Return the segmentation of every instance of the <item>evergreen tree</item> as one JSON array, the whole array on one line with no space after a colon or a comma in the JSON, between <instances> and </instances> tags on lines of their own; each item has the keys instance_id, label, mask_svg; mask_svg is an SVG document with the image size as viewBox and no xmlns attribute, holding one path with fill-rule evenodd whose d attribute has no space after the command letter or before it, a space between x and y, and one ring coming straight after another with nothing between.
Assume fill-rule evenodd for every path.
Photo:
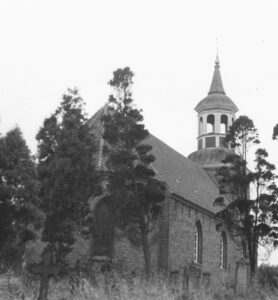
<instances>
[{"instance_id":1,"label":"evergreen tree","mask_svg":"<svg viewBox=\"0 0 278 300\"><path fill-rule=\"evenodd\" d=\"M108 114L103 118L105 131L104 138L108 143L107 151L108 155L106 166L108 170L108 187L109 191L112 196L112 204L115 214L116 225L125 228L132 226L139 234L144 255L146 275L149 276L151 271L151 260L149 234L152 222L159 214L161 210L161 203L164 199L165 185L154 178L155 173L150 166L155 158L150 152L152 147L145 143L145 139L149 136L149 132L144 128L142 112L134 106L132 96L133 72L127 67L123 69L117 69L114 73L113 79L108 82L114 88L115 94L111 95L108 102L109 106Z\"/></svg>"},{"instance_id":2,"label":"evergreen tree","mask_svg":"<svg viewBox=\"0 0 278 300\"><path fill-rule=\"evenodd\" d=\"M77 89L69 90L63 97L61 102L55 113L45 120L43 126L39 131L36 137L38 142L38 174L40 182L40 190L41 208L45 212L46 217L43 234L43 240L51 243L56 247L58 254L58 258L62 263L74 242L74 234L75 230L79 231L84 227L86 218L89 212L88 200L93 191L96 180L96 176L92 156L95 149L93 136L90 130L84 110L84 104L83 100L80 96Z\"/></svg>"},{"instance_id":3,"label":"evergreen tree","mask_svg":"<svg viewBox=\"0 0 278 300\"><path fill-rule=\"evenodd\" d=\"M274 225L278 222L277 207L277 188L275 184L275 174L273 173L275 166L267 161L268 154L266 150L262 149L257 149L255 156L255 169L253 172L247 167L248 149L251 145L259 143L257 129L255 128L252 120L245 116L241 116L234 122L226 136L226 141L231 147L235 149L235 153L227 156L223 161L226 165L219 170L221 177L220 183L221 191L230 195L233 200L221 211L218 215L225 220L232 233L236 236L241 235L247 243L248 250L247 254L250 262L251 275L254 275L257 267L258 243L269 242L270 238L275 244L278 237L276 232L278 228ZM219 197L214 203L224 205L224 197Z\"/></svg>"},{"instance_id":4,"label":"evergreen tree","mask_svg":"<svg viewBox=\"0 0 278 300\"><path fill-rule=\"evenodd\" d=\"M273 135L272 136L273 140L277 140L278 138L278 125L277 123L273 129Z\"/></svg>"},{"instance_id":5,"label":"evergreen tree","mask_svg":"<svg viewBox=\"0 0 278 300\"><path fill-rule=\"evenodd\" d=\"M39 220L40 214L36 207L37 203L37 199L38 183L36 178L35 163L32 157L20 130L17 126L16 128L8 132L5 136L0 139L0 227L0 254L2 262L7 265L14 265L20 261L24 252L24 248L27 241L35 238L35 234L34 229L40 224Z\"/></svg>"}]
</instances>

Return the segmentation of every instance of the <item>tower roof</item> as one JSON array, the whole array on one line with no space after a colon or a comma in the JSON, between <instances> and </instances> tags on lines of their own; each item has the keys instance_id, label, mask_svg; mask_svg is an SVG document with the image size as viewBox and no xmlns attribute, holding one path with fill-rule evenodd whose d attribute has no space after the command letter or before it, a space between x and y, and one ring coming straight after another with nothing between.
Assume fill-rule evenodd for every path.
<instances>
[{"instance_id":1,"label":"tower roof","mask_svg":"<svg viewBox=\"0 0 278 300\"><path fill-rule=\"evenodd\" d=\"M225 93L221 77L220 71L220 67L218 55L217 56L215 62L215 67L213 77L210 88L208 95L213 94L224 94L225 96Z\"/></svg>"},{"instance_id":2,"label":"tower roof","mask_svg":"<svg viewBox=\"0 0 278 300\"><path fill-rule=\"evenodd\" d=\"M190 154L188 157L190 159L201 166L206 169L211 169L218 168L224 165L222 161L229 154L233 154L235 153L231 150L226 148L221 147L223 148L208 148L196 151Z\"/></svg>"},{"instance_id":3,"label":"tower roof","mask_svg":"<svg viewBox=\"0 0 278 300\"><path fill-rule=\"evenodd\" d=\"M212 80L209 92L208 91L208 96L201 100L195 108L195 110L199 113L205 110L222 109L234 112L234 113L238 111L238 109L234 102L228 97L226 96L223 85L220 72L220 65L218 55L217 55L215 63L215 66Z\"/></svg>"}]
</instances>

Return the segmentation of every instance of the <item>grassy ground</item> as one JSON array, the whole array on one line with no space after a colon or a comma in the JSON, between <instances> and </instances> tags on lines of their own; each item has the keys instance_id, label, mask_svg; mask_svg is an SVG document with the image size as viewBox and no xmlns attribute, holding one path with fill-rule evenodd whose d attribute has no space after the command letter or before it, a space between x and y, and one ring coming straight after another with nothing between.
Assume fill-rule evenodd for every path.
<instances>
[{"instance_id":1,"label":"grassy ground","mask_svg":"<svg viewBox=\"0 0 278 300\"><path fill-rule=\"evenodd\" d=\"M190 300L215 300L244 299L239 297L234 297L233 289L205 290L184 294L166 284L164 280L157 278L148 282L136 279L128 280L122 278L118 276L113 276L108 279L101 276L95 279L96 284L92 285L89 281L85 279L79 280L75 279L71 280L67 279L57 281L53 280L51 281L48 300L151 300L155 299L160 300L164 300L168 299L179 300L185 299ZM35 300L38 296L39 282L31 278L21 277L16 277L11 272L0 276L0 300ZM278 293L268 287L263 288L258 282L253 284L248 293L247 300L271 300L278 299Z\"/></svg>"}]
</instances>

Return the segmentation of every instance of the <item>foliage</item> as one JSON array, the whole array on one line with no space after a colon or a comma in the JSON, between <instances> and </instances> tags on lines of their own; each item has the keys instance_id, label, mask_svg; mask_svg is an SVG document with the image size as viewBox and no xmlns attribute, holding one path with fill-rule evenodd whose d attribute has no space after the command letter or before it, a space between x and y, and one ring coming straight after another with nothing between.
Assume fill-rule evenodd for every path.
<instances>
[{"instance_id":1,"label":"foliage","mask_svg":"<svg viewBox=\"0 0 278 300\"><path fill-rule=\"evenodd\" d=\"M59 280L55 279L51 281L48 300L60 300L64 299L79 300L147 300L159 299L162 300L176 299L199 300L239 300L243 297L235 297L233 288L221 287L210 289L202 289L186 293L183 290L181 285L179 288L174 289L167 281L162 278L156 277L148 281L142 280L138 278L127 279L118 274L110 274L109 278L105 278L102 274L98 274L97 284L92 284L87 278L79 278L79 284L73 288L72 281L68 279ZM37 299L38 281L33 281L26 286L20 277L15 277L13 274L0 276L0 286L5 288L1 290L1 296L6 299L17 300L25 299L26 300ZM277 293L276 289L271 289L266 281L264 287L259 280L256 280L249 290L247 296L243 299L250 300L273 300L277 299Z\"/></svg>"},{"instance_id":2,"label":"foliage","mask_svg":"<svg viewBox=\"0 0 278 300\"><path fill-rule=\"evenodd\" d=\"M0 253L1 261L8 265L14 265L20 261L24 252L24 247L27 242L35 238L35 228L40 225L41 214L36 207L37 201L38 182L36 177L35 164L33 157L32 157L20 130L17 126L16 128L8 132L5 136L0 139L0 228Z\"/></svg>"},{"instance_id":3,"label":"foliage","mask_svg":"<svg viewBox=\"0 0 278 300\"><path fill-rule=\"evenodd\" d=\"M228 194L232 200L218 215L224 219L235 235L242 235L243 240L247 242L248 250L247 252L251 267L251 274L254 275L256 269L258 245L259 242L271 242L277 243L278 234L278 227L276 226L278 219L277 187L275 183L276 175L274 174L275 166L267 161L268 154L265 149L258 149L255 153L255 170L251 171L247 166L247 158L248 148L253 144L259 144L257 131L252 121L248 117L244 116L238 118L230 128L225 140L236 150L235 154L230 154L223 160L224 166L218 171L221 177L220 184L222 193ZM223 204L223 197L219 197L214 204ZM254 192L250 192L250 186L254 187Z\"/></svg>"},{"instance_id":4,"label":"foliage","mask_svg":"<svg viewBox=\"0 0 278 300\"><path fill-rule=\"evenodd\" d=\"M92 134L88 125L86 116L84 112L84 103L77 89L68 89L56 111L48 118L44 122L43 126L39 131L36 137L38 144L38 174L41 185L40 193L41 207L46 214L46 217L42 239L53 244L57 247L60 261L64 259L64 255L70 251L70 247L74 242L73 232L78 228L82 227L89 212L88 199L92 194L96 180L94 165L92 159L92 155L95 150L94 140Z\"/></svg>"},{"instance_id":5,"label":"foliage","mask_svg":"<svg viewBox=\"0 0 278 300\"><path fill-rule=\"evenodd\" d=\"M237 154L246 161L247 150L248 152L248 147L253 144L259 144L260 142L258 138L258 134L257 129L256 129L252 120L246 116L239 116L233 123L230 127L228 132L225 138L225 142L231 146L232 148L237 150Z\"/></svg>"},{"instance_id":6,"label":"foliage","mask_svg":"<svg viewBox=\"0 0 278 300\"><path fill-rule=\"evenodd\" d=\"M70 267L76 267L76 266L84 261L87 262L89 258L88 259L89 251L89 246L88 239L84 238L82 234L78 233L75 233L75 241L72 247L72 248L71 252L67 255L66 259L68 263L66 264ZM87 266L88 268L88 263Z\"/></svg>"},{"instance_id":7,"label":"foliage","mask_svg":"<svg viewBox=\"0 0 278 300\"><path fill-rule=\"evenodd\" d=\"M37 263L37 264L41 262L41 255L47 244L48 243L41 241L38 237L37 239L29 241L26 244L23 260L25 265L27 266L33 263Z\"/></svg>"},{"instance_id":8,"label":"foliage","mask_svg":"<svg viewBox=\"0 0 278 300\"><path fill-rule=\"evenodd\" d=\"M273 129L273 135L272 136L273 140L277 140L278 138L278 125L277 123Z\"/></svg>"},{"instance_id":9,"label":"foliage","mask_svg":"<svg viewBox=\"0 0 278 300\"><path fill-rule=\"evenodd\" d=\"M161 203L164 199L165 184L154 178L155 173L151 167L151 163L156 159L150 152L153 147L148 144L145 141L149 134L143 123L142 111L137 109L133 103L132 95L133 73L128 67L114 71L114 78L108 82L114 88L115 94L110 96L108 103L109 107L109 111L103 118L105 131L104 138L108 143L107 152L108 156L106 165L109 173L108 179L108 188L113 198L112 204L115 211L115 220L117 225L125 228L132 224L136 230L140 233L144 254L146 271L148 275L150 271L150 253L148 235L150 230L151 224L161 211Z\"/></svg>"},{"instance_id":10,"label":"foliage","mask_svg":"<svg viewBox=\"0 0 278 300\"><path fill-rule=\"evenodd\" d=\"M259 267L256 275L258 283L264 288L269 287L272 291L276 290L277 292L278 288L278 270L277 266L272 266L268 265L264 264L266 265L262 265Z\"/></svg>"}]
</instances>

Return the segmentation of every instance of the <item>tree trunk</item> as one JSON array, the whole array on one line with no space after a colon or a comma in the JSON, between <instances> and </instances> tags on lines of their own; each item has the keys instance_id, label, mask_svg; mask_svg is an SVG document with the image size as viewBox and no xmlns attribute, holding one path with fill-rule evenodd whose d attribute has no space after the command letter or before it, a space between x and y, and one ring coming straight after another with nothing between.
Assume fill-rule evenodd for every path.
<instances>
[{"instance_id":1,"label":"tree trunk","mask_svg":"<svg viewBox=\"0 0 278 300\"><path fill-rule=\"evenodd\" d=\"M258 245L256 235L253 240L253 245L252 257L250 260L251 278L252 277L255 275L257 268L257 251Z\"/></svg>"},{"instance_id":2,"label":"tree trunk","mask_svg":"<svg viewBox=\"0 0 278 300\"><path fill-rule=\"evenodd\" d=\"M250 274L251 280L254 276L256 271L257 258L256 260L256 252L255 248L253 244L254 242L252 238L252 234L249 229L247 234L248 250L248 254L250 266Z\"/></svg>"},{"instance_id":3,"label":"tree trunk","mask_svg":"<svg viewBox=\"0 0 278 300\"><path fill-rule=\"evenodd\" d=\"M151 258L150 247L148 237L148 233L144 227L146 226L140 226L141 230L142 246L144 255L145 265L145 271L147 279L149 279L151 272Z\"/></svg>"}]
</instances>

